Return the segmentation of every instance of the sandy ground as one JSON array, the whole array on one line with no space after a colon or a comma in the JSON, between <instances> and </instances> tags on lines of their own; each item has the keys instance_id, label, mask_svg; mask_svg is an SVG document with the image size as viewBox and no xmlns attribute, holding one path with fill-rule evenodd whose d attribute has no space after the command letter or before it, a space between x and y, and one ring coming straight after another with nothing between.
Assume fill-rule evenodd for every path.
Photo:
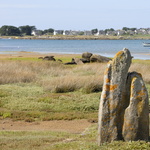
<instances>
[{"instance_id":1,"label":"sandy ground","mask_svg":"<svg viewBox=\"0 0 150 150\"><path fill-rule=\"evenodd\" d=\"M17 121L13 121L10 119L6 119L4 120L0 120L0 130L7 131L61 131L73 133L82 133L84 130L92 125L93 124L84 119L80 120L74 120L68 121L64 120L56 121L58 120L50 121L45 121L33 122Z\"/></svg>"}]
</instances>

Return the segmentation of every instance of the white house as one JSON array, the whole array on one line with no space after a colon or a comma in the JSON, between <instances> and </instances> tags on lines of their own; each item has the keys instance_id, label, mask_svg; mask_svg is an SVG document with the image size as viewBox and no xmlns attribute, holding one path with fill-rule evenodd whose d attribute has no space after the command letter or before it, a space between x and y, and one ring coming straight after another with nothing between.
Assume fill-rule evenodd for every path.
<instances>
[{"instance_id":1,"label":"white house","mask_svg":"<svg viewBox=\"0 0 150 150\"><path fill-rule=\"evenodd\" d=\"M64 31L65 30L54 30L54 33L52 34L57 35L62 35Z\"/></svg>"},{"instance_id":2,"label":"white house","mask_svg":"<svg viewBox=\"0 0 150 150\"><path fill-rule=\"evenodd\" d=\"M37 36L42 34L41 30L34 30L30 33L32 34L30 35Z\"/></svg>"},{"instance_id":3,"label":"white house","mask_svg":"<svg viewBox=\"0 0 150 150\"><path fill-rule=\"evenodd\" d=\"M84 31L84 35L92 35L92 32L90 31Z\"/></svg>"}]
</instances>

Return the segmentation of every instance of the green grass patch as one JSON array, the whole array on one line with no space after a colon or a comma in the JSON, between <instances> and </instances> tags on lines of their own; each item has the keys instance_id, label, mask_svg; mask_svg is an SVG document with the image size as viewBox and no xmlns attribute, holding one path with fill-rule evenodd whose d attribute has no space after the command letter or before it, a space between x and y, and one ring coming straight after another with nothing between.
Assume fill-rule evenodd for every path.
<instances>
[{"instance_id":1,"label":"green grass patch","mask_svg":"<svg viewBox=\"0 0 150 150\"><path fill-rule=\"evenodd\" d=\"M19 61L17 60L22 61L40 61L42 60L34 57L15 57L13 58L5 58L8 60Z\"/></svg>"},{"instance_id":2,"label":"green grass patch","mask_svg":"<svg viewBox=\"0 0 150 150\"><path fill-rule=\"evenodd\" d=\"M10 150L24 150L28 149L37 150L85 150L135 150L148 150L150 145L150 142L140 141L129 142L117 141L110 143L104 143L103 145L99 146L98 147L97 140L97 125L92 125L92 126L88 128L83 132L78 134L64 132L60 132L40 131L0 131L0 149Z\"/></svg>"},{"instance_id":3,"label":"green grass patch","mask_svg":"<svg viewBox=\"0 0 150 150\"><path fill-rule=\"evenodd\" d=\"M21 56L21 53L19 57L5 58L5 60L20 61L43 61L42 59L39 59L37 55L37 57L25 57ZM67 56L63 56L61 57L56 55L56 56L53 57L57 60L56 61L60 60L63 62L61 63L71 62L73 57L73 56L69 56L65 55ZM77 58L81 58L81 56L75 56ZM43 59L45 56L47 55L43 56ZM47 60L43 60L45 61L49 61Z\"/></svg>"},{"instance_id":4,"label":"green grass patch","mask_svg":"<svg viewBox=\"0 0 150 150\"><path fill-rule=\"evenodd\" d=\"M83 118L89 119L93 119L91 118L97 119L97 117L99 102L100 93L93 93L87 94L82 92L58 93L52 93L44 92L42 87L36 86L38 85L26 84L10 84L6 85L2 85L0 86L0 90L5 89L4 93L0 99L1 105L1 112L0 116L3 118L11 118L15 120L34 120L32 121L39 120L60 120L85 119ZM7 92L9 94L6 94L6 90Z\"/></svg>"}]
</instances>

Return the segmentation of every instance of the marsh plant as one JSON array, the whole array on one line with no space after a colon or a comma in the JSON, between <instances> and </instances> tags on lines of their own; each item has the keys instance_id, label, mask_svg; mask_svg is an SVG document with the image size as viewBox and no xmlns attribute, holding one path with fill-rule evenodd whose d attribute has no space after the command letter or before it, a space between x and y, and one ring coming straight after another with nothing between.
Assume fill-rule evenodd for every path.
<instances>
[{"instance_id":1,"label":"marsh plant","mask_svg":"<svg viewBox=\"0 0 150 150\"><path fill-rule=\"evenodd\" d=\"M38 84L44 88L44 90L45 90L58 93L63 92L70 92L83 89L82 90L88 93L92 92L101 91L101 89L103 81L103 75L106 64L104 63L99 64L99 63L88 64L71 66L66 66L61 63L56 62L34 61L15 61L1 60L0 63L0 84L22 83L34 83ZM149 73L150 75L150 65L146 64L142 64L137 62L131 66L131 70L134 71L140 72L143 76L145 82L149 84L150 82Z\"/></svg>"},{"instance_id":2,"label":"marsh plant","mask_svg":"<svg viewBox=\"0 0 150 150\"><path fill-rule=\"evenodd\" d=\"M66 66L58 62L51 62L35 60L30 59L26 60L21 58L18 60L0 60L0 119L5 119L10 118L14 120L23 120L27 122L39 121L60 120L86 119L92 122L97 122L97 118L99 105L99 100L102 88L104 71L107 64L103 63L93 63L81 65ZM97 134L97 125L94 125L92 129L88 129L89 132L85 132L81 134L62 133L50 132L39 132L37 131L33 132L21 131L17 132L11 131L0 131L0 149L49 149L54 150L83 149L91 150L108 149L148 149L150 143L141 141L133 142L115 142L108 144L104 144L100 147L98 147L96 142ZM150 80L149 76L150 72L150 61L141 61L137 60L132 63L130 71L136 71L141 73L145 81L150 96ZM72 139L69 142L68 139Z\"/></svg>"}]
</instances>

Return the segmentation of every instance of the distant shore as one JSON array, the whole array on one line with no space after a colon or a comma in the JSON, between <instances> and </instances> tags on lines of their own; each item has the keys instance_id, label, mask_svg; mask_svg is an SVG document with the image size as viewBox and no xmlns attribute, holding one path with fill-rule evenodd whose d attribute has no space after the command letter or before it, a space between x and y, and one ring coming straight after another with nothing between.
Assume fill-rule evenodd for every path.
<instances>
[{"instance_id":1,"label":"distant shore","mask_svg":"<svg viewBox=\"0 0 150 150\"><path fill-rule=\"evenodd\" d=\"M54 56L59 59L60 58L70 58L71 61L71 58L76 58L74 57L80 58L81 56L81 54L71 54L55 53L45 53L31 52L21 51L19 52L6 53L4 52L5 53L0 53L0 59L4 59L15 58L19 58L20 60L24 58L36 58L48 56ZM141 54L146 57L144 58L137 58L135 59L146 60L150 60L149 57L150 59L150 54ZM105 56L108 57L110 56Z\"/></svg>"},{"instance_id":2,"label":"distant shore","mask_svg":"<svg viewBox=\"0 0 150 150\"><path fill-rule=\"evenodd\" d=\"M33 40L35 39L50 40L142 40L142 39L146 40L150 40L150 35L127 35L119 36L105 35L93 36L95 35L87 36L82 35L80 36L71 36L67 35L69 36L65 35L44 35L40 36L0 36L0 39L29 39Z\"/></svg>"},{"instance_id":3,"label":"distant shore","mask_svg":"<svg viewBox=\"0 0 150 150\"><path fill-rule=\"evenodd\" d=\"M17 41L17 39L28 39L23 41L26 42L32 42L30 40L36 41L37 40L66 40L68 45L71 42L67 40L74 40L73 42L77 42L79 41L75 41L76 40L116 40L117 44L116 46L122 42L129 42L125 40L135 40L134 42L140 42L140 45L142 45L142 42L145 42L145 40L150 40L150 36L139 36L139 35L119 37L120 36L70 36L58 35L56 36L0 36L0 42L2 38L3 39L15 39L14 42L17 42L18 42L18 46L17 44L16 47L12 47L13 49L10 48L5 50L5 47L1 49L0 54L0 58L10 57L42 57L46 55L81 55L81 53L86 52L84 51L92 52L92 47L90 51L87 46L87 49L83 47L82 51L77 51L75 54L74 51L55 51L53 50L49 51L45 48L40 51L35 51L34 53L32 49L24 48L20 48L19 44L20 42L19 40ZM145 51L144 49L143 53L139 53L138 50L136 53L132 53L134 59L138 59L149 60L150 58L149 48ZM102 53L98 51L92 53L97 54L99 54L106 57L112 57L116 54L112 52L110 54L108 51L104 53L102 52ZM8 43L9 42L14 40L7 40ZM37 41L38 43L43 41ZM83 41L86 42L91 42L89 41ZM136 47L139 43L135 45ZM117 40L121 40L122 41L117 41ZM106 41L102 41L100 42L104 42ZM3 40L3 41L7 41L6 40ZM96 41L94 42L98 43ZM127 47L125 46L124 46L122 47ZM141 40L142 38L142 41L140 41ZM57 41L53 41L55 42ZM93 42L95 41L91 41ZM142 49L142 46L141 47ZM48 48L49 50L49 47ZM119 48L118 49L119 51Z\"/></svg>"}]
</instances>

